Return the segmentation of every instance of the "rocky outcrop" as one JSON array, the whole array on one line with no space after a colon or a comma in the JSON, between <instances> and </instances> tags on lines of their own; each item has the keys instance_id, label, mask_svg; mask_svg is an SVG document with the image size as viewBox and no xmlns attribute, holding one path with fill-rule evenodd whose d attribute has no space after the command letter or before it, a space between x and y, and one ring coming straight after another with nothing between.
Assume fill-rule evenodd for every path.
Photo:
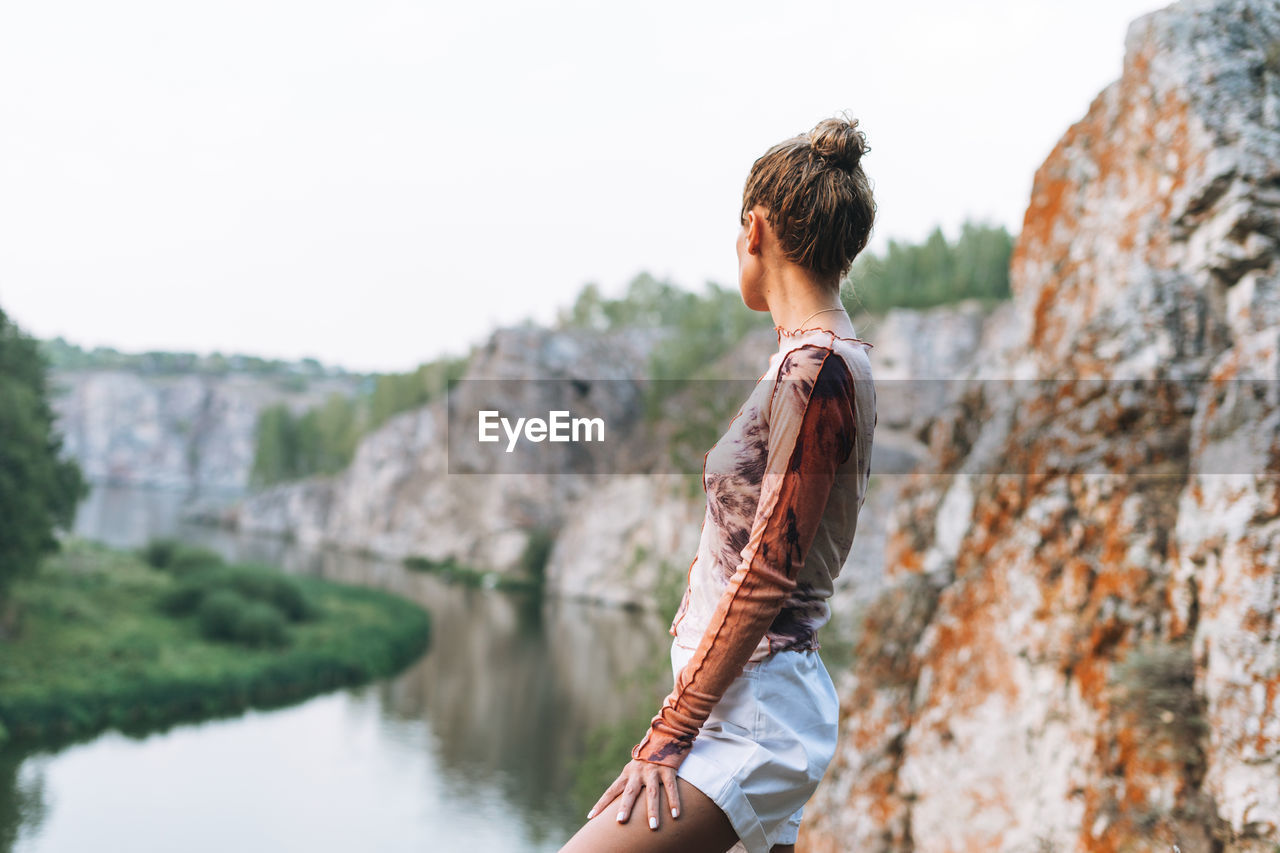
<instances>
[{"instance_id":1,"label":"rocky outcrop","mask_svg":"<svg viewBox=\"0 0 1280 853\"><path fill-rule=\"evenodd\" d=\"M1101 93L1038 169L1011 269L1019 342L972 373L1018 381L961 383L924 432L930 452L921 470L907 477L887 535L887 586L867 614L842 697L841 751L810 806L802 844L812 851L1273 850L1280 841L1280 626L1280 254L1280 5L1259 0L1182 2L1134 20L1128 30L1122 76Z\"/></svg>"},{"instance_id":2,"label":"rocky outcrop","mask_svg":"<svg viewBox=\"0 0 1280 853\"><path fill-rule=\"evenodd\" d=\"M283 402L298 414L320 403L329 393L354 394L356 379L310 379L306 391L283 390L275 381L247 375L208 376L195 374L150 376L124 370L59 370L50 372L51 401L67 455L76 460L90 482L109 485L145 486L205 493L239 494L247 489L254 456L256 423L261 408Z\"/></svg>"},{"instance_id":3,"label":"rocky outcrop","mask_svg":"<svg viewBox=\"0 0 1280 853\"><path fill-rule=\"evenodd\" d=\"M227 520L243 531L291 536L305 543L365 551L392 558L416 556L439 561L452 560L479 570L509 573L523 571L530 551L538 541L554 536L601 476L554 473L568 464L558 456L539 456L543 465L520 467L532 457L498 455L479 459L475 447L449 438L450 411L475 411L488 407L508 413L545 413L557 407L566 380L592 379L577 386L575 411L621 425L637 421L638 382L654 340L647 332L605 334L583 331L555 332L531 325L501 330L471 353L467 376L451 393L451 398L394 417L362 441L351 465L338 475L278 486L254 495L227 513ZM556 454L565 449L544 445L545 454Z\"/></svg>"}]
</instances>

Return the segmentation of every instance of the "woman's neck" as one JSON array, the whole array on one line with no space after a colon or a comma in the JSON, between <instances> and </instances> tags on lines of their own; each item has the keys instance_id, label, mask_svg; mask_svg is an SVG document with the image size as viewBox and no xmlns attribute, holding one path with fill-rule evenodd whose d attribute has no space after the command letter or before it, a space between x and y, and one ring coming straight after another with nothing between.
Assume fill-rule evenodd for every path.
<instances>
[{"instance_id":1,"label":"woman's neck","mask_svg":"<svg viewBox=\"0 0 1280 853\"><path fill-rule=\"evenodd\" d=\"M776 282L766 290L765 299L775 327L787 330L799 329L803 327L821 327L852 336L853 330L852 324L839 298L839 291L819 284L796 266L780 272Z\"/></svg>"}]
</instances>

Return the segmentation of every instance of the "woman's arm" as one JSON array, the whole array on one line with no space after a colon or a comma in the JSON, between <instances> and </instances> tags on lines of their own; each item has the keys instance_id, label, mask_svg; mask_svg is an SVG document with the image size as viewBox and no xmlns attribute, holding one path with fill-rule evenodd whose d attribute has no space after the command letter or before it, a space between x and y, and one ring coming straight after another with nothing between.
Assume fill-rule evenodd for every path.
<instances>
[{"instance_id":1,"label":"woman's arm","mask_svg":"<svg viewBox=\"0 0 1280 853\"><path fill-rule=\"evenodd\" d=\"M713 707L742 670L793 589L827 503L838 466L848 458L854 442L854 382L844 360L825 347L806 345L789 352L781 362L770 402L768 455L752 530L737 567L693 655L681 673L644 739L632 749L632 758L678 768Z\"/></svg>"}]
</instances>

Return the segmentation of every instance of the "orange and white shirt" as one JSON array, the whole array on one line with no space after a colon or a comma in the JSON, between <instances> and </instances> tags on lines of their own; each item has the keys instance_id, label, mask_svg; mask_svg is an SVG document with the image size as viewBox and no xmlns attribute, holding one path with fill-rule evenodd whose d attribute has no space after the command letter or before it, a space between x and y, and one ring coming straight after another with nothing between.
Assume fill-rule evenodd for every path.
<instances>
[{"instance_id":1,"label":"orange and white shirt","mask_svg":"<svg viewBox=\"0 0 1280 853\"><path fill-rule=\"evenodd\" d=\"M678 767L712 708L747 664L785 650L817 650L817 632L831 617L827 600L851 547L868 482L877 406L866 342L821 329L778 330L779 346L767 369L723 435L704 457L703 478L707 507L697 553L690 567L688 586L670 629L675 643L694 652L643 740L632 749L632 758Z\"/></svg>"}]
</instances>

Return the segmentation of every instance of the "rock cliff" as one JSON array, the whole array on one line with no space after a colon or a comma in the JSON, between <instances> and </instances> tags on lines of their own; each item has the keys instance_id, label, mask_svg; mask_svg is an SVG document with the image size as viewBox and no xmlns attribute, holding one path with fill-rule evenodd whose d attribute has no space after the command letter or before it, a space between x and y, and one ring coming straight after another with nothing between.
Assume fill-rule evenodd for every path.
<instances>
[{"instance_id":1,"label":"rock cliff","mask_svg":"<svg viewBox=\"0 0 1280 853\"><path fill-rule=\"evenodd\" d=\"M1038 169L1011 268L1017 341L1001 355L985 359L970 375L1014 379L965 384L925 429L930 456L904 481L887 535L885 588L862 624L855 662L843 685L841 751L810 806L801 844L810 851L1145 851L1276 850L1280 828L1280 397L1280 6L1270 0L1188 0L1136 19L1127 30L1122 76L1099 94Z\"/></svg>"},{"instance_id":2,"label":"rock cliff","mask_svg":"<svg viewBox=\"0 0 1280 853\"><path fill-rule=\"evenodd\" d=\"M597 478L590 476L560 476L545 470L512 468L490 470L449 442L450 416L445 400L395 416L361 441L352 464L339 475L277 486L255 494L227 513L227 520L243 531L291 536L301 542L370 552L395 559L414 555L433 560L453 560L481 571L520 572L529 550L539 538L555 536L572 504L585 495ZM555 333L532 325L501 330L471 353L466 378L451 394L455 408L475 410L489 406L509 412L546 413L563 379L594 379L582 386L582 404L618 423L635 419L637 365L644 365L653 340L645 333L606 335L588 332Z\"/></svg>"},{"instance_id":3,"label":"rock cliff","mask_svg":"<svg viewBox=\"0 0 1280 853\"><path fill-rule=\"evenodd\" d=\"M283 402L299 413L319 404L329 393L355 394L357 380L345 378L311 379L305 391L284 390L273 380L234 374L222 377L192 374L149 376L125 370L59 370L50 372L51 399L67 455L77 460L91 483L153 487L204 493L234 494L246 491L254 456L256 423L261 408Z\"/></svg>"}]
</instances>

